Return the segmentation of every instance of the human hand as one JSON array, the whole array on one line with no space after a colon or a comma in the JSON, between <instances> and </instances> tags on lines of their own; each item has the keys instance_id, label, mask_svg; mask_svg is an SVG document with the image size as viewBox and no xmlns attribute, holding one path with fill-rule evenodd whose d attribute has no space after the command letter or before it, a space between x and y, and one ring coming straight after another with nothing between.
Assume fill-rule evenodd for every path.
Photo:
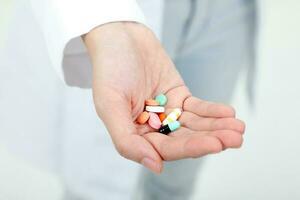
<instances>
[{"instance_id":1,"label":"human hand","mask_svg":"<svg viewBox=\"0 0 300 200\"><path fill-rule=\"evenodd\" d=\"M151 170L158 173L163 170L163 161L168 161L189 158L195 158L210 154L219 152L227 148L236 148L241 146L245 126L243 122L235 118L235 110L228 106L204 101L192 96L176 69L173 63L151 31L143 25L130 22L118 22L104 25L93 30L84 37L93 65L93 94L96 110L99 116L103 121L109 132L116 148L121 155L126 158L142 164ZM183 112L179 120L183 126L167 136L156 132L147 125L140 125L134 122L143 109L145 100L163 92L169 98L166 107L166 114L173 108L181 108Z\"/></svg>"}]
</instances>

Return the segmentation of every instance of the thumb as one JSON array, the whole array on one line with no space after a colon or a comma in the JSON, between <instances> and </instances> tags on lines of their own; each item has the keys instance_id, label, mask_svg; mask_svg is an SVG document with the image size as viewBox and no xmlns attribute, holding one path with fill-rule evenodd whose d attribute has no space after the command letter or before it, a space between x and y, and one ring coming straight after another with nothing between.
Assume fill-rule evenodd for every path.
<instances>
[{"instance_id":1,"label":"thumb","mask_svg":"<svg viewBox=\"0 0 300 200\"><path fill-rule=\"evenodd\" d=\"M150 169L150 170L159 174L162 170L162 160L160 156L151 144L143 137L137 134L137 130L132 118L131 111L131 105L130 101L126 99L126 97L119 94L111 91L107 91L104 95L99 95L99 99L95 94L94 99L97 112L99 116L103 121L110 134L114 144L117 150L121 156L139 163Z\"/></svg>"}]
</instances>

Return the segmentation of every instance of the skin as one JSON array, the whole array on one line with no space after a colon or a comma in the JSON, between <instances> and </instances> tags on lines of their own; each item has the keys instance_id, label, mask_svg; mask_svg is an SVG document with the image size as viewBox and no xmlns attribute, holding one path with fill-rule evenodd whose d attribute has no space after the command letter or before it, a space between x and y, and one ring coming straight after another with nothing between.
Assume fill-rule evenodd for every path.
<instances>
[{"instance_id":1,"label":"skin","mask_svg":"<svg viewBox=\"0 0 300 200\"><path fill-rule=\"evenodd\" d=\"M163 162L188 158L197 158L209 154L217 153L228 148L239 148L242 144L245 127L244 123L235 117L235 112L233 108L226 105L205 101L192 96L174 65L156 37L148 28L140 24L131 22L117 22L103 25L94 29L84 36L84 41L87 47L93 66L93 94L95 106L98 115L102 119L110 134L114 144L121 156L142 164L154 172L159 173L163 170ZM165 107L167 113L174 108L180 108L184 111L179 120L182 124L181 128L167 136L156 132L147 125L138 125L135 121L139 114L143 112L145 100L151 98L163 92L168 98L168 102Z\"/></svg>"}]
</instances>

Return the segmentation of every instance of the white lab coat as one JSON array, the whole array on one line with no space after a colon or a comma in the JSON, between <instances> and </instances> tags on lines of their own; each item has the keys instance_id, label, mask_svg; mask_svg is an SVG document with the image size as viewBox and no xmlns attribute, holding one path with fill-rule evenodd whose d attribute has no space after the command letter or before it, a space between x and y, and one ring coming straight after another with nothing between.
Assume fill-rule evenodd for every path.
<instances>
[{"instance_id":1,"label":"white lab coat","mask_svg":"<svg viewBox=\"0 0 300 200\"><path fill-rule=\"evenodd\" d=\"M38 0L18 0L13 17L7 30L8 37L0 53L0 145L16 157L26 164L43 171L47 176L51 173L59 176L64 184L64 190L67 199L74 197L86 199L130 199L129 195L133 188L137 174L137 165L122 158L116 153L103 124L96 116L90 90L81 89L77 87L68 87L67 85L83 87L88 87L90 82L90 64L80 37L97 26L114 21L134 21L147 24L159 35L161 22L163 0L139 0L139 6L135 0ZM26 194L26 187L24 191L18 190L19 196L23 200L34 200L40 198L32 194ZM36 184L31 182L32 174L27 174L28 180L27 184ZM4 199L14 199L15 195L11 195L7 193ZM12 186L16 184L12 181L6 183Z\"/></svg>"}]
</instances>

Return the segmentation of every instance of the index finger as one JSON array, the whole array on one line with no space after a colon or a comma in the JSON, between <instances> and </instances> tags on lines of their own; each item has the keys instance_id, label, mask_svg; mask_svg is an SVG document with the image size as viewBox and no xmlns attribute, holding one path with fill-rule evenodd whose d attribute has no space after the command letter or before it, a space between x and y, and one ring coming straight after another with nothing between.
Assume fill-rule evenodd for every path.
<instances>
[{"instance_id":1,"label":"index finger","mask_svg":"<svg viewBox=\"0 0 300 200\"><path fill-rule=\"evenodd\" d=\"M188 97L184 102L183 106L183 110L188 111L200 116L207 117L213 117L217 118L224 117L235 117L235 110L230 106L218 103L215 103L202 100L192 96L190 97Z\"/></svg>"}]
</instances>

